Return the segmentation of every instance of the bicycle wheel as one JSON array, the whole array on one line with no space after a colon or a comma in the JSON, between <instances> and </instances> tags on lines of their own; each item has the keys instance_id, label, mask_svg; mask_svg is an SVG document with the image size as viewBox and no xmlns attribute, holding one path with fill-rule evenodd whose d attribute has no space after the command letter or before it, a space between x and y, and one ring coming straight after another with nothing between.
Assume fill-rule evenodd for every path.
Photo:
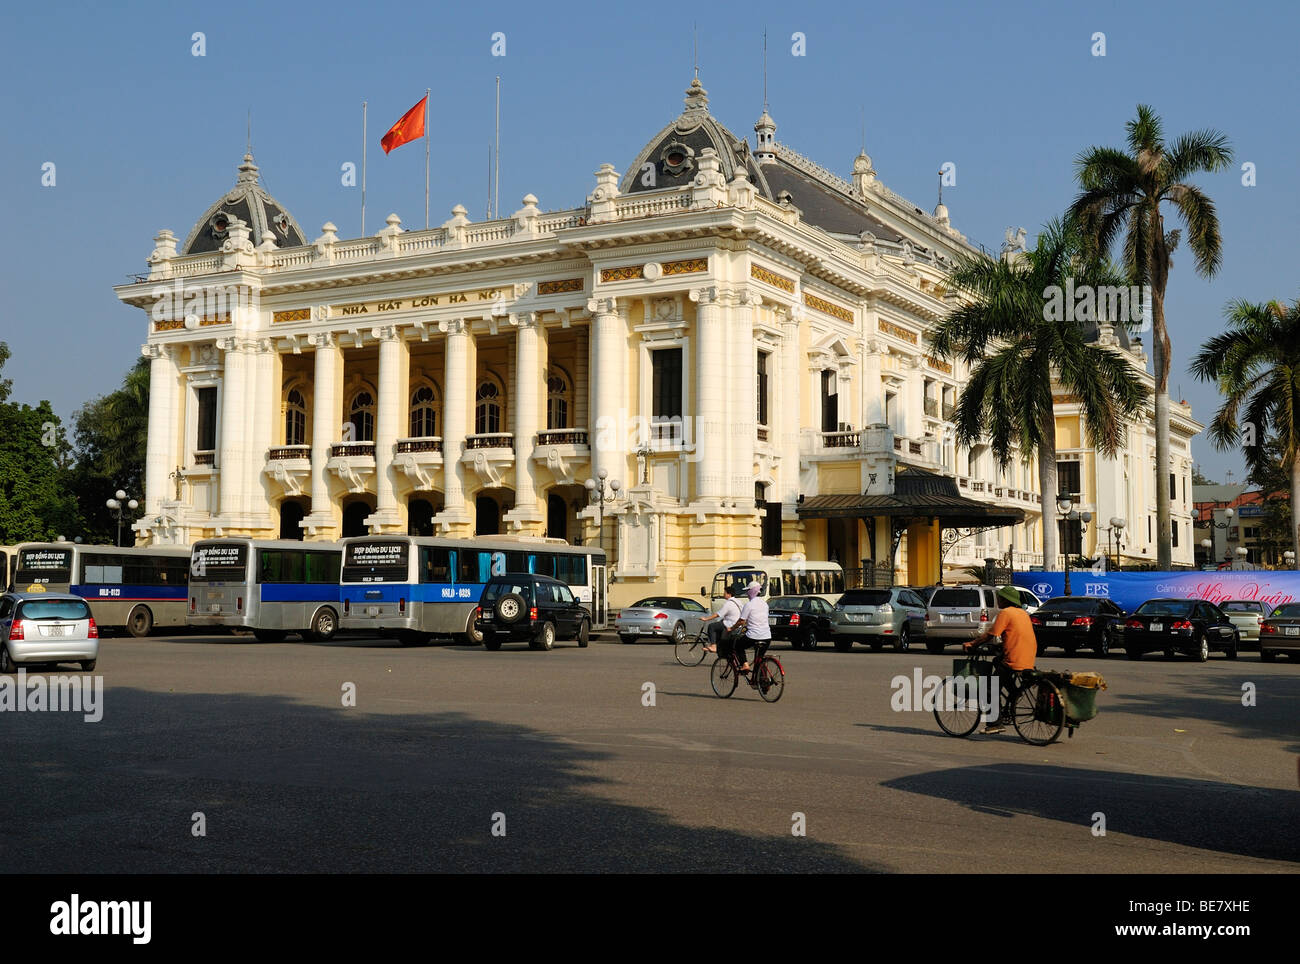
<instances>
[{"instance_id":1,"label":"bicycle wheel","mask_svg":"<svg viewBox=\"0 0 1300 964\"><path fill-rule=\"evenodd\" d=\"M737 685L737 676L729 660L720 657L714 661L711 671L711 685L716 695L722 698L729 698L735 690Z\"/></svg>"},{"instance_id":2,"label":"bicycle wheel","mask_svg":"<svg viewBox=\"0 0 1300 964\"><path fill-rule=\"evenodd\" d=\"M1013 723L1017 732L1027 743L1038 746L1044 746L1054 742L1059 738L1065 723L1065 704L1059 689L1052 681L1045 678L1038 678L1027 682L1018 688L1012 700Z\"/></svg>"},{"instance_id":3,"label":"bicycle wheel","mask_svg":"<svg viewBox=\"0 0 1300 964\"><path fill-rule=\"evenodd\" d=\"M785 678L783 669L774 657L764 657L756 668L757 678L757 688L762 699L770 703L775 703L780 699L784 691Z\"/></svg>"},{"instance_id":4,"label":"bicycle wheel","mask_svg":"<svg viewBox=\"0 0 1300 964\"><path fill-rule=\"evenodd\" d=\"M674 654L677 662L682 665L690 667L699 665L704 660L706 653L704 648L707 637L698 636L684 638L676 642Z\"/></svg>"},{"instance_id":5,"label":"bicycle wheel","mask_svg":"<svg viewBox=\"0 0 1300 964\"><path fill-rule=\"evenodd\" d=\"M951 736L962 738L969 736L979 725L982 714L978 696L977 677L969 676L952 676L944 680L935 698L934 716L940 727Z\"/></svg>"}]
</instances>

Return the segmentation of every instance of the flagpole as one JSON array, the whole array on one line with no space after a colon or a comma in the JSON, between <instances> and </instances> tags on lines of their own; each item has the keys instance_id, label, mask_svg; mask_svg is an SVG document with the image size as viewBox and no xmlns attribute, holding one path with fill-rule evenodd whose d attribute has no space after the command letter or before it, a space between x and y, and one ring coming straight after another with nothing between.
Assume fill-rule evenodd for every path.
<instances>
[{"instance_id":1,"label":"flagpole","mask_svg":"<svg viewBox=\"0 0 1300 964\"><path fill-rule=\"evenodd\" d=\"M494 172L493 207L493 220L499 216L499 174L500 152L500 79L499 74L496 78L495 134L495 156L493 168Z\"/></svg>"},{"instance_id":2,"label":"flagpole","mask_svg":"<svg viewBox=\"0 0 1300 964\"><path fill-rule=\"evenodd\" d=\"M427 230L429 226L429 182L430 148L429 107L429 98L431 89L426 89L426 107L425 128L426 150L425 181L425 229Z\"/></svg>"},{"instance_id":3,"label":"flagpole","mask_svg":"<svg viewBox=\"0 0 1300 964\"><path fill-rule=\"evenodd\" d=\"M365 237L365 208L366 186L366 164L367 132L367 102L363 101L363 172L361 196L361 225L360 236Z\"/></svg>"}]
</instances>

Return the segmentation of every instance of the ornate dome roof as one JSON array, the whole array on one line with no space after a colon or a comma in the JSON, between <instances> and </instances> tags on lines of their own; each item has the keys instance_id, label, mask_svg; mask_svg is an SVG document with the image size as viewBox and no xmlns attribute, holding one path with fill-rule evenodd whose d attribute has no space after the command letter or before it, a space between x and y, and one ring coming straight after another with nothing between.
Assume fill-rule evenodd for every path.
<instances>
[{"instance_id":1,"label":"ornate dome roof","mask_svg":"<svg viewBox=\"0 0 1300 964\"><path fill-rule=\"evenodd\" d=\"M188 235L180 252L184 255L220 250L228 235L229 226L237 218L250 227L253 245L259 245L269 235L279 247L303 246L308 242L296 221L282 205L262 189L258 182L258 170L251 153L246 153L239 168L236 186L206 210Z\"/></svg>"},{"instance_id":2,"label":"ornate dome roof","mask_svg":"<svg viewBox=\"0 0 1300 964\"><path fill-rule=\"evenodd\" d=\"M686 91L685 108L680 116L655 135L624 174L619 191L623 194L642 192L689 185L698 172L698 159L705 148L713 148L718 155L721 173L728 182L738 167L745 167L751 181L763 196L772 199L773 195L745 139L738 138L709 114L707 93L696 77Z\"/></svg>"}]
</instances>

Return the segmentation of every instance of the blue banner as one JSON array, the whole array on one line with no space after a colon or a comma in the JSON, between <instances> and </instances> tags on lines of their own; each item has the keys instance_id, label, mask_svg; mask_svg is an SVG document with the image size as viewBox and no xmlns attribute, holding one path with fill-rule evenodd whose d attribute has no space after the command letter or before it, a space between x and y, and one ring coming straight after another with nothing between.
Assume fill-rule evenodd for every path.
<instances>
[{"instance_id":1,"label":"blue banner","mask_svg":"<svg viewBox=\"0 0 1300 964\"><path fill-rule=\"evenodd\" d=\"M1088 569L1070 572L1072 596L1105 596L1129 614L1148 599L1163 598L1198 599L1217 604L1230 600L1253 600L1276 606L1300 599L1300 572L1291 570L1189 571L1165 572L1113 572L1095 573ZM1060 572L1018 572L1013 575L1014 585L1031 590L1042 599L1064 595L1064 574Z\"/></svg>"}]
</instances>

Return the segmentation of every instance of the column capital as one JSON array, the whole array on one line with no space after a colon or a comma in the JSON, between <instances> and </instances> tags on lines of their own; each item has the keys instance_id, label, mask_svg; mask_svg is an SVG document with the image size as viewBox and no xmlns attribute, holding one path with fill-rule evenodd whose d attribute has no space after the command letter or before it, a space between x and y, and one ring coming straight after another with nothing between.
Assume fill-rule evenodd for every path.
<instances>
[{"instance_id":1,"label":"column capital","mask_svg":"<svg viewBox=\"0 0 1300 964\"><path fill-rule=\"evenodd\" d=\"M216 340L215 344L218 349L226 353L235 352L242 350L242 346L240 340L233 336Z\"/></svg>"},{"instance_id":2,"label":"column capital","mask_svg":"<svg viewBox=\"0 0 1300 964\"><path fill-rule=\"evenodd\" d=\"M308 336L311 344L316 348L322 350L338 348L338 342L333 332L317 332Z\"/></svg>"},{"instance_id":3,"label":"column capital","mask_svg":"<svg viewBox=\"0 0 1300 964\"><path fill-rule=\"evenodd\" d=\"M437 323L439 331L445 334L452 335L458 335L467 333L468 329L468 325L465 318L454 318L441 320Z\"/></svg>"},{"instance_id":4,"label":"column capital","mask_svg":"<svg viewBox=\"0 0 1300 964\"><path fill-rule=\"evenodd\" d=\"M371 329L371 336L382 342L394 342L400 340L400 334L397 326L382 326Z\"/></svg>"},{"instance_id":5,"label":"column capital","mask_svg":"<svg viewBox=\"0 0 1300 964\"><path fill-rule=\"evenodd\" d=\"M589 298L587 304L587 311L594 315L608 315L617 314L618 310L618 302L617 298L611 297L603 297L601 298Z\"/></svg>"},{"instance_id":6,"label":"column capital","mask_svg":"<svg viewBox=\"0 0 1300 964\"><path fill-rule=\"evenodd\" d=\"M526 329L539 329L541 326L541 316L539 312L531 311L512 312L509 316L509 324L521 330Z\"/></svg>"},{"instance_id":7,"label":"column capital","mask_svg":"<svg viewBox=\"0 0 1300 964\"><path fill-rule=\"evenodd\" d=\"M148 343L141 346L141 355L152 360L164 358L175 354L175 349L165 345L159 344Z\"/></svg>"},{"instance_id":8,"label":"column capital","mask_svg":"<svg viewBox=\"0 0 1300 964\"><path fill-rule=\"evenodd\" d=\"M723 292L718 286L709 286L689 290L688 296L691 301L703 305L711 305L719 303L723 297Z\"/></svg>"}]
</instances>

